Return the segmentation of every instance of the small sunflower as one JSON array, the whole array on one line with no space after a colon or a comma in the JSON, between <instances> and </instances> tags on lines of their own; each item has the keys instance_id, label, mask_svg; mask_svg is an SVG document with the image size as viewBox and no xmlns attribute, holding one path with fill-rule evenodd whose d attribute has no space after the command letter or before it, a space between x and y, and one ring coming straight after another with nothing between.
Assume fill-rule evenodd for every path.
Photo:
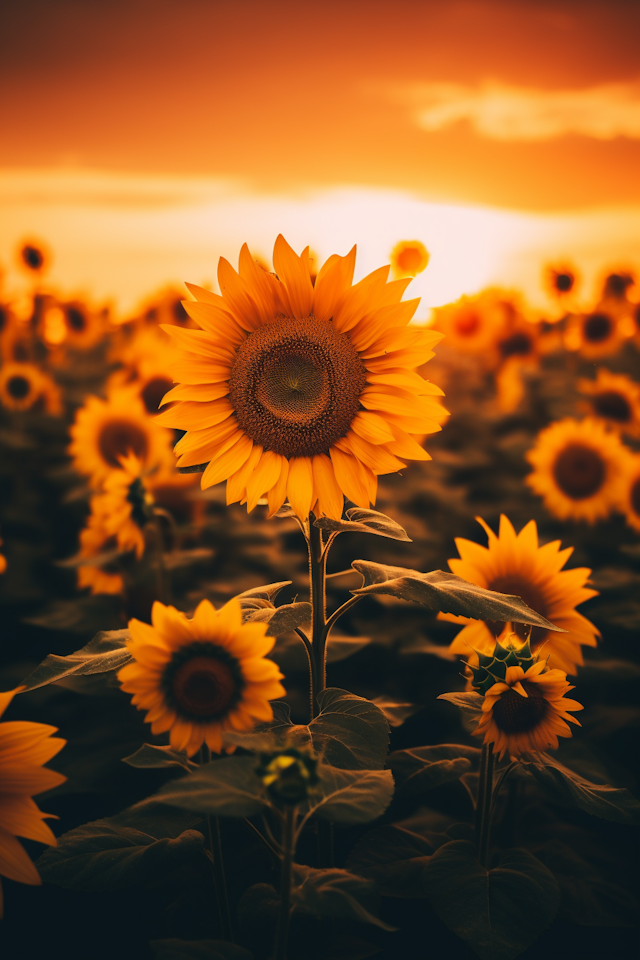
<instances>
[{"instance_id":1,"label":"small sunflower","mask_svg":"<svg viewBox=\"0 0 640 960\"><path fill-rule=\"evenodd\" d=\"M566 693L575 688L567 682L566 675L561 669L548 669L546 660L537 660L525 671L521 665L506 666L503 679L492 684L485 693L482 708L482 714L474 735L483 738L483 744L493 743L500 760L507 751L512 758L531 753L540 753L551 747L558 748L558 737L572 737L572 732L566 721L580 726L579 722L568 712L584 709L581 704L565 697Z\"/></svg>"},{"instance_id":2,"label":"small sunflower","mask_svg":"<svg viewBox=\"0 0 640 960\"><path fill-rule=\"evenodd\" d=\"M640 437L640 385L624 375L612 373L604 368L599 368L596 380L580 379L577 385L580 392L588 396L588 406L590 414L604 421L614 429L632 436Z\"/></svg>"},{"instance_id":3,"label":"small sunflower","mask_svg":"<svg viewBox=\"0 0 640 960\"><path fill-rule=\"evenodd\" d=\"M588 359L595 359L606 356L611 356L619 351L626 338L624 323L616 311L608 308L606 304L597 307L593 312L579 315L572 315L565 334L565 345L568 350L579 351L582 356Z\"/></svg>"},{"instance_id":4,"label":"small sunflower","mask_svg":"<svg viewBox=\"0 0 640 960\"><path fill-rule=\"evenodd\" d=\"M7 568L7 561L5 556L0 552L0 574L4 573ZM0 547L2 546L3 542L0 537Z\"/></svg>"},{"instance_id":5,"label":"small sunflower","mask_svg":"<svg viewBox=\"0 0 640 960\"><path fill-rule=\"evenodd\" d=\"M527 452L526 458L535 469L526 478L526 482L536 494L543 497L545 506L550 513L560 519L583 520L591 524L609 515L618 497L619 478L627 453L615 432L611 431L600 421L589 417L579 422L572 418L566 418L543 429L537 436L535 446Z\"/></svg>"},{"instance_id":6,"label":"small sunflower","mask_svg":"<svg viewBox=\"0 0 640 960\"><path fill-rule=\"evenodd\" d=\"M376 501L377 475L399 471L407 460L431 459L414 437L441 430L438 420L444 412L436 398L443 394L414 371L429 358L441 335L427 329L408 326L419 301L400 301L408 280L386 283L390 267L383 267L352 286L356 247L346 257L330 256L312 285L307 248L299 257L280 235L273 250L277 276L260 269L244 244L240 256L239 274L221 257L218 274L222 296L189 285L197 301L184 301L185 309L204 330L180 330L177 326L163 327L186 351L171 371L178 384L163 400L177 402L155 419L163 425L189 431L176 445L179 467L207 465L201 481L203 489L227 479L227 503L246 500L249 511L267 493L271 516L287 498L300 518L306 519L310 512L340 518L344 495L363 508Z\"/></svg>"},{"instance_id":7,"label":"small sunflower","mask_svg":"<svg viewBox=\"0 0 640 960\"><path fill-rule=\"evenodd\" d=\"M532 520L516 535L514 527L505 515L501 515L498 537L480 517L476 518L488 535L488 548L459 537L455 541L460 557L448 561L452 572L470 582L487 589L520 597L532 609L568 632L559 633L534 626L530 631L531 646L534 652L544 649L552 667L558 667L569 673L576 673L576 667L583 664L581 646L596 646L599 630L574 608L597 595L597 591L584 587L592 571L587 568L563 569L574 548L561 549L560 540L539 546L536 523ZM448 614L439 614L440 619L466 625L451 643L450 652L466 655L473 659L473 651L487 654L493 650L496 640L505 630L505 624L491 621L480 621ZM529 635L529 627L514 623L515 635L523 639Z\"/></svg>"},{"instance_id":8,"label":"small sunflower","mask_svg":"<svg viewBox=\"0 0 640 960\"><path fill-rule=\"evenodd\" d=\"M106 401L94 396L89 396L84 405L77 411L74 423L70 429L72 440L69 451L77 471L89 477L92 486L99 487L112 470L120 469L120 457L132 453L140 459L146 469L174 462L170 450L171 434L149 417L138 395L136 387L130 387L109 390Z\"/></svg>"},{"instance_id":9,"label":"small sunflower","mask_svg":"<svg viewBox=\"0 0 640 960\"><path fill-rule=\"evenodd\" d=\"M628 302L628 293L635 285L635 277L632 271L624 270L612 273L606 276L604 282L602 290L602 299L623 302Z\"/></svg>"},{"instance_id":10,"label":"small sunflower","mask_svg":"<svg viewBox=\"0 0 640 960\"><path fill-rule=\"evenodd\" d=\"M561 263L553 266L549 266L545 269L544 280L545 287L553 297L561 300L565 299L568 295L574 293L578 284L578 278L576 269L571 264Z\"/></svg>"},{"instance_id":11,"label":"small sunflower","mask_svg":"<svg viewBox=\"0 0 640 960\"><path fill-rule=\"evenodd\" d=\"M64 319L65 333L65 344L79 351L86 351L97 345L105 335L106 327L106 311L93 309L78 299L59 305Z\"/></svg>"},{"instance_id":12,"label":"small sunflower","mask_svg":"<svg viewBox=\"0 0 640 960\"><path fill-rule=\"evenodd\" d=\"M423 272L429 264L430 255L423 243L417 240L412 241L401 241L395 245L391 252L391 269L395 278L412 278Z\"/></svg>"},{"instance_id":13,"label":"small sunflower","mask_svg":"<svg viewBox=\"0 0 640 960\"><path fill-rule=\"evenodd\" d=\"M629 454L627 458L621 478L618 507L624 515L628 525L640 533L640 455Z\"/></svg>"},{"instance_id":14,"label":"small sunflower","mask_svg":"<svg viewBox=\"0 0 640 960\"><path fill-rule=\"evenodd\" d=\"M30 239L22 243L17 253L18 263L22 268L30 273L38 275L43 273L47 268L51 260L51 257L47 247L42 241Z\"/></svg>"},{"instance_id":15,"label":"small sunflower","mask_svg":"<svg viewBox=\"0 0 640 960\"><path fill-rule=\"evenodd\" d=\"M191 621L174 607L155 602L152 609L152 626L135 619L128 622L132 638L126 643L135 661L119 670L118 678L124 691L133 694L132 701L138 709L147 711L146 719L155 735L169 731L171 747L192 756L205 742L211 750L221 753L224 730L249 730L257 723L272 720L273 712L269 701L285 694L280 682L282 675L274 662L266 658L276 641L265 636L267 624L257 623L242 624L240 603L234 598L217 611L207 599L199 604Z\"/></svg>"},{"instance_id":16,"label":"small sunflower","mask_svg":"<svg viewBox=\"0 0 640 960\"><path fill-rule=\"evenodd\" d=\"M512 312L508 303L498 291L487 290L475 296L464 296L454 303L436 309L433 327L443 333L448 347L459 352L475 354L487 367L494 367L499 363L500 355L497 345L500 340L507 335Z\"/></svg>"},{"instance_id":17,"label":"small sunflower","mask_svg":"<svg viewBox=\"0 0 640 960\"><path fill-rule=\"evenodd\" d=\"M24 362L11 362L3 365L0 371L0 403L8 409L15 410L28 410L38 405L48 413L54 415L58 414L62 411L61 395L60 390L53 379L33 364Z\"/></svg>"},{"instance_id":18,"label":"small sunflower","mask_svg":"<svg viewBox=\"0 0 640 960\"><path fill-rule=\"evenodd\" d=\"M37 869L16 837L55 846L58 841L43 819L54 815L41 813L32 796L51 789L66 781L66 777L42 766L62 749L67 741L52 736L58 729L41 723L25 721L0 722L0 876L29 885L40 885L41 881ZM0 693L0 717L4 713L14 696L22 688ZM2 889L0 885L0 918L3 914Z\"/></svg>"},{"instance_id":19,"label":"small sunflower","mask_svg":"<svg viewBox=\"0 0 640 960\"><path fill-rule=\"evenodd\" d=\"M104 512L104 499L99 495L91 498L90 505L91 511L85 526L79 533L79 559L88 561L79 564L76 570L77 589L89 588L93 595L102 594L117 595L123 593L125 584L122 574L110 568L112 564L104 557L118 552L117 538L106 529L107 517Z\"/></svg>"}]
</instances>

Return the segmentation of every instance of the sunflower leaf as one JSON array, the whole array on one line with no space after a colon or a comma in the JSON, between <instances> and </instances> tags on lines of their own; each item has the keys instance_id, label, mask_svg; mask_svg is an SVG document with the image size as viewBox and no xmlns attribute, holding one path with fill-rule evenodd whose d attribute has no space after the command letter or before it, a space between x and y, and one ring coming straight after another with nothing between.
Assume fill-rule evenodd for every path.
<instances>
[{"instance_id":1,"label":"sunflower leaf","mask_svg":"<svg viewBox=\"0 0 640 960\"><path fill-rule=\"evenodd\" d=\"M543 788L550 798L564 805L574 806L590 814L610 821L628 824L640 824L640 801L624 788L618 788L605 784L595 784L559 763L555 758L545 754L542 762L520 762L518 770L533 777Z\"/></svg>"},{"instance_id":2,"label":"sunflower leaf","mask_svg":"<svg viewBox=\"0 0 640 960\"><path fill-rule=\"evenodd\" d=\"M474 844L467 840L454 840L439 847L428 860L422 878L423 888L438 916L453 932L467 943L482 960L511 960L535 941L555 917L560 903L560 890L553 875L533 854L521 849L510 849L501 852L497 865L488 871L477 859Z\"/></svg>"},{"instance_id":3,"label":"sunflower leaf","mask_svg":"<svg viewBox=\"0 0 640 960\"><path fill-rule=\"evenodd\" d=\"M394 788L392 773L387 770L344 770L324 764L318 764L319 786L309 799L306 811L304 806L300 809L304 812L333 822L349 825L365 823L375 819L382 815L390 804Z\"/></svg>"},{"instance_id":4,"label":"sunflower leaf","mask_svg":"<svg viewBox=\"0 0 640 960\"><path fill-rule=\"evenodd\" d=\"M201 766L196 772L164 785L153 799L161 803L205 814L235 817L248 817L262 810L269 803L263 793L263 786L256 772L256 758L249 756L237 757L226 757Z\"/></svg>"},{"instance_id":5,"label":"sunflower leaf","mask_svg":"<svg viewBox=\"0 0 640 960\"><path fill-rule=\"evenodd\" d=\"M327 688L317 697L321 712L307 727L315 751L322 753L326 762L343 769L382 769L388 752L389 732L388 723L382 711L370 701L338 688Z\"/></svg>"},{"instance_id":6,"label":"sunflower leaf","mask_svg":"<svg viewBox=\"0 0 640 960\"><path fill-rule=\"evenodd\" d=\"M154 768L180 767L186 770L197 769L198 765L187 758L185 754L174 751L168 746L164 746L148 744L143 744L136 752L127 757L123 758L123 762L133 767L145 769Z\"/></svg>"},{"instance_id":7,"label":"sunflower leaf","mask_svg":"<svg viewBox=\"0 0 640 960\"><path fill-rule=\"evenodd\" d=\"M454 574L438 570L423 574L414 570L367 561L357 560L351 564L364 578L363 586L350 592L356 595L383 594L392 595L408 601L421 603L433 610L481 620L524 623L558 632L567 632L562 628L556 627L539 614L529 608L521 598L488 590L466 581Z\"/></svg>"},{"instance_id":8,"label":"sunflower leaf","mask_svg":"<svg viewBox=\"0 0 640 960\"><path fill-rule=\"evenodd\" d=\"M339 868L321 869L294 864L292 898L294 910L320 918L335 918L373 924L387 931L394 931L395 928L387 924L376 916L380 905L380 895L374 882Z\"/></svg>"},{"instance_id":9,"label":"sunflower leaf","mask_svg":"<svg viewBox=\"0 0 640 960\"><path fill-rule=\"evenodd\" d=\"M283 581L248 589L236 596L242 606L244 600L257 599L273 602L284 587L291 585L292 581Z\"/></svg>"},{"instance_id":10,"label":"sunflower leaf","mask_svg":"<svg viewBox=\"0 0 640 960\"><path fill-rule=\"evenodd\" d=\"M154 956L155 960L253 960L253 954L245 948L227 941L215 940L182 940L173 938L171 939L150 941L150 946Z\"/></svg>"},{"instance_id":11,"label":"sunflower leaf","mask_svg":"<svg viewBox=\"0 0 640 960\"><path fill-rule=\"evenodd\" d=\"M439 695L437 699L442 699L450 702L460 709L462 713L464 721L468 723L478 720L480 716L484 699L479 693L473 692L451 692Z\"/></svg>"},{"instance_id":12,"label":"sunflower leaf","mask_svg":"<svg viewBox=\"0 0 640 960\"><path fill-rule=\"evenodd\" d=\"M310 622L312 614L312 608L310 602L298 602L280 606L272 611L259 611L250 619L253 621L268 622L267 636L273 637L288 633L293 630Z\"/></svg>"},{"instance_id":13,"label":"sunflower leaf","mask_svg":"<svg viewBox=\"0 0 640 960\"><path fill-rule=\"evenodd\" d=\"M314 521L314 525L325 531L339 533L346 532L367 533L407 542L413 542L404 529L393 519L377 511L359 508L351 508L346 511L347 520L337 520L326 517L322 517Z\"/></svg>"},{"instance_id":14,"label":"sunflower leaf","mask_svg":"<svg viewBox=\"0 0 640 960\"><path fill-rule=\"evenodd\" d=\"M128 629L101 631L84 647L65 657L49 654L41 664L22 682L23 692L33 690L73 675L77 676L102 673L119 669L133 658L125 645L130 636Z\"/></svg>"},{"instance_id":15,"label":"sunflower leaf","mask_svg":"<svg viewBox=\"0 0 640 960\"><path fill-rule=\"evenodd\" d=\"M412 748L393 752L388 756L387 765L392 771L396 785L396 792L399 797L406 797L421 793L439 785L459 779L464 773L468 772L477 764L480 753L478 748L454 744L440 744L442 745Z\"/></svg>"},{"instance_id":16,"label":"sunflower leaf","mask_svg":"<svg viewBox=\"0 0 640 960\"><path fill-rule=\"evenodd\" d=\"M61 835L57 846L48 848L37 861L38 870L43 880L66 888L99 893L131 887L156 880L159 872L165 872L203 854L204 835L193 828L201 819L185 812L179 812L155 803L144 801L115 816L85 824Z\"/></svg>"},{"instance_id":17,"label":"sunflower leaf","mask_svg":"<svg viewBox=\"0 0 640 960\"><path fill-rule=\"evenodd\" d=\"M390 726L395 728L402 725L404 721L422 709L422 705L405 702L397 701L386 696L375 697L372 701L382 711Z\"/></svg>"}]
</instances>

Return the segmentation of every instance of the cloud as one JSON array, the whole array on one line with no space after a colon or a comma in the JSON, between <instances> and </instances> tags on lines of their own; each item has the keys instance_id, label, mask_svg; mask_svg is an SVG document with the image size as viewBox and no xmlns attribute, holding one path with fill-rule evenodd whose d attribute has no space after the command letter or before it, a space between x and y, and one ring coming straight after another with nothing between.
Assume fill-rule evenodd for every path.
<instances>
[{"instance_id":1,"label":"cloud","mask_svg":"<svg viewBox=\"0 0 640 960\"><path fill-rule=\"evenodd\" d=\"M461 121L468 121L480 135L497 140L540 141L549 140L571 134L576 134L600 140L608 140L618 137L640 139L640 85L637 81L605 84L582 89L566 90L544 90L514 86L495 81L487 81L475 87L439 82L415 84L409 87L398 88L391 94L393 98L411 106L416 123L426 131L436 131Z\"/></svg>"}]
</instances>

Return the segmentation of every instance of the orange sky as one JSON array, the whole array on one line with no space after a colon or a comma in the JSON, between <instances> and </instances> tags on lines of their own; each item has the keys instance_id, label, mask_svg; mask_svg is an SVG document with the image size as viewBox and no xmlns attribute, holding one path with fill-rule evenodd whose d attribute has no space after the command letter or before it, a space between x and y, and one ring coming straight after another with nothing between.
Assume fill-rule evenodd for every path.
<instances>
[{"instance_id":1,"label":"orange sky","mask_svg":"<svg viewBox=\"0 0 640 960\"><path fill-rule=\"evenodd\" d=\"M400 189L431 200L484 204L542 211L638 202L639 136L624 97L640 72L637 51L640 5L636 2L579 0L484 2L319 0L314 4L235 0L36 0L5 5L0 52L2 167L64 167L241 178L257 191L293 192L298 189L351 185ZM569 103L553 121L558 129L542 138L513 139L506 124L506 136L483 133L468 117L427 130L418 115L433 84L448 85L442 97L458 111L461 99L483 104L482 84L491 80L512 97L527 97L533 121L548 120L549 94L569 91ZM614 115L606 97L613 97L623 114L616 130L592 136L577 115L585 110Z\"/></svg>"}]
</instances>

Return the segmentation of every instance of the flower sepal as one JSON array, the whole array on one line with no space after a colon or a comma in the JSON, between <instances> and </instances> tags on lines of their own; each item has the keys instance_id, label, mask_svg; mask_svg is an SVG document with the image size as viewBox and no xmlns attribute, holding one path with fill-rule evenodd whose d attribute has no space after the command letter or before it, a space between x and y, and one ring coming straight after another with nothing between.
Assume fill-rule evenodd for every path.
<instances>
[{"instance_id":1,"label":"flower sepal","mask_svg":"<svg viewBox=\"0 0 640 960\"><path fill-rule=\"evenodd\" d=\"M484 696L495 683L505 682L508 667L521 667L525 672L539 660L538 656L532 654L530 647L530 641L526 640L523 644L516 643L511 639L513 635L503 644L497 641L493 652L490 656L474 650L478 657L478 667L468 664L472 674L472 687Z\"/></svg>"}]
</instances>

